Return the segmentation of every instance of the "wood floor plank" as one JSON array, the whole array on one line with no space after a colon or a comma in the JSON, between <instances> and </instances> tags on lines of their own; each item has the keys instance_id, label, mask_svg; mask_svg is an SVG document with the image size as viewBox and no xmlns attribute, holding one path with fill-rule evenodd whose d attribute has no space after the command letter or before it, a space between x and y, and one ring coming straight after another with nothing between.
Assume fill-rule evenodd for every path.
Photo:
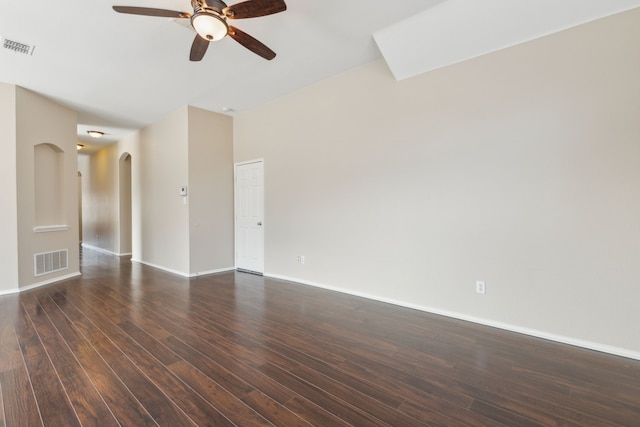
<instances>
[{"instance_id":1,"label":"wood floor plank","mask_svg":"<svg viewBox=\"0 0 640 427\"><path fill-rule=\"evenodd\" d=\"M43 344L45 351L56 359L56 369L58 377L69 399L80 424L84 426L118 426L119 424L84 370L48 316L47 311L54 303L48 298L38 301L26 294L22 299L22 303L32 322ZM59 323L58 327L63 327L65 323Z\"/></svg>"},{"instance_id":2,"label":"wood floor plank","mask_svg":"<svg viewBox=\"0 0 640 427\"><path fill-rule=\"evenodd\" d=\"M448 374L444 373L446 374L439 373L437 374L431 373L429 374L432 378L437 379L442 376ZM444 384L443 389L453 388L453 384ZM411 366L414 371L418 371L419 373L419 367L415 367L410 364L406 365ZM335 334L335 332L332 338L341 334ZM504 363L500 366L504 369L505 364ZM463 404L462 408L466 408L468 406ZM441 370L444 367L440 367ZM420 387L423 388L424 390L424 387Z\"/></svg>"},{"instance_id":3,"label":"wood floor plank","mask_svg":"<svg viewBox=\"0 0 640 427\"><path fill-rule=\"evenodd\" d=\"M374 405L370 406L372 412L377 412L384 419L392 420L389 423L396 425L418 425L419 423L414 419L399 412L395 412L389 408L385 409L378 401ZM174 341L170 344L174 350L182 355L185 359L190 360L199 367L207 366L207 361L204 359L205 355L200 355L198 359L193 360L193 354L190 355L188 350L185 352L184 348L179 349L176 338L170 338L169 341ZM232 343L224 342L224 348L233 348ZM353 399L354 390L350 390L346 391L340 390L344 393L349 393ZM216 356L216 361L220 358L224 359L225 355L221 354ZM212 351L215 352L215 348L208 348L207 355ZM238 351L233 351L234 356L238 356ZM219 336L217 339L218 343L223 339ZM161 310L161 312L166 314L167 310ZM189 334L189 330L185 330L184 333ZM367 399L368 397L363 395L362 398ZM170 323L176 325L176 321ZM369 404L374 403L370 399ZM237 346L235 350L240 350ZM400 402L396 402L397 406ZM153 315L151 312L149 315ZM180 336L184 336L182 333Z\"/></svg>"},{"instance_id":4,"label":"wood floor plank","mask_svg":"<svg viewBox=\"0 0 640 427\"><path fill-rule=\"evenodd\" d=\"M253 387L235 374L233 370L228 369L224 359L211 358L211 353L207 352L209 356L202 352L208 349L201 344L196 348L188 345L175 337L167 337L165 341L169 347L180 355L184 360L197 367L206 375L222 387L231 392L240 399L253 390ZM237 366L241 369L243 367Z\"/></svg>"},{"instance_id":5,"label":"wood floor plank","mask_svg":"<svg viewBox=\"0 0 640 427\"><path fill-rule=\"evenodd\" d=\"M182 338L178 340L175 336L168 336L163 342L172 350L190 363L198 367L213 380L240 398L251 391L254 387L259 389L278 402L285 402L292 398L294 394L289 390L256 370L253 370L242 364L243 356L236 351L231 351L226 347L215 345L208 341L204 340L205 336L211 338L211 332L203 327L199 328L192 318L189 322L179 316L172 316L170 307L164 307L160 301L147 310L143 309L147 320L153 320L164 325L169 331ZM156 310L160 307L167 308L162 310ZM106 302L111 299L105 297Z\"/></svg>"},{"instance_id":6,"label":"wood floor plank","mask_svg":"<svg viewBox=\"0 0 640 427\"><path fill-rule=\"evenodd\" d=\"M231 356L225 352L218 354L215 361L196 349L208 343L199 340L206 331L195 331L179 327L180 319L174 318L164 318L165 314L157 314L157 308L162 306L158 306L147 312L147 319L159 319L158 322L164 323L170 331L182 337L191 336L197 339L195 348L188 346L173 336L169 336L162 341L166 349L172 351L173 356L171 363L176 363L175 357L178 355L183 359L196 366L201 370L206 373L221 386L230 391L240 398L253 389L251 385L247 383L235 375L233 371L227 369L220 365L221 360L232 360ZM106 305L111 304L110 308L114 309L113 305L116 301L110 296L103 296L103 300ZM126 314L109 315L115 321L120 317ZM208 352L212 352L216 354L217 349L209 347ZM126 319L121 322L128 323ZM159 348L157 345L153 348ZM290 398L289 394L286 398Z\"/></svg>"},{"instance_id":7,"label":"wood floor plank","mask_svg":"<svg viewBox=\"0 0 640 427\"><path fill-rule=\"evenodd\" d=\"M16 369L0 373L0 386L2 389L2 408L4 421L7 427L14 426L44 426L43 422L31 383L25 369ZM49 419L47 425L52 425Z\"/></svg>"},{"instance_id":8,"label":"wood floor plank","mask_svg":"<svg viewBox=\"0 0 640 427\"><path fill-rule=\"evenodd\" d=\"M266 419L236 396L229 392L212 380L205 374L186 362L180 361L170 366L171 371L184 381L192 388L196 391L206 400L234 423L239 426L255 427L272 425Z\"/></svg>"},{"instance_id":9,"label":"wood floor plank","mask_svg":"<svg viewBox=\"0 0 640 427\"><path fill-rule=\"evenodd\" d=\"M125 385L152 416L156 424L169 426L174 425L187 426L196 424L188 415L177 406L171 398L167 395L136 366L123 351L128 351L118 347L106 334L72 303L68 303L61 308L72 321L74 326L81 332L105 361L124 383ZM85 311L92 308L84 306Z\"/></svg>"},{"instance_id":10,"label":"wood floor plank","mask_svg":"<svg viewBox=\"0 0 640 427\"><path fill-rule=\"evenodd\" d=\"M0 372L2 372L16 368L21 361L21 357L15 341L15 330L11 321L0 319ZM3 307L0 304L0 311Z\"/></svg>"},{"instance_id":11,"label":"wood floor plank","mask_svg":"<svg viewBox=\"0 0 640 427\"><path fill-rule=\"evenodd\" d=\"M167 340L170 342L169 346L189 360L193 360L188 354L194 351L186 350L185 352L184 344L180 344L175 338L171 337ZM216 361L220 361L220 359L231 361L227 355L220 353L216 354L216 348L209 345L209 343L204 343L206 354L211 354L212 350ZM195 334L188 329L181 329L176 330L183 339L185 335L198 336L198 331L196 330ZM179 319L166 319L164 323L168 322L174 328L180 323ZM270 383L265 386L264 381L256 385L262 389L266 389L268 392L272 392ZM166 316L167 311L172 311L168 307L167 310L156 310L152 313L147 313L150 317L154 316L154 313L161 313ZM242 368L239 364L234 364L234 372L246 372L246 367ZM200 368L208 366L206 361L196 359L193 363L197 363ZM266 378L264 375L257 371L251 374L250 374L253 380L262 376ZM289 400L292 394L288 391L283 401ZM202 341L198 347L202 348L203 344ZM237 352L233 352L234 356L237 356ZM203 329L202 333L206 333L207 331ZM273 383L273 380L268 380L272 383ZM202 358L202 354L198 357ZM175 328L171 330L176 331Z\"/></svg>"},{"instance_id":12,"label":"wood floor plank","mask_svg":"<svg viewBox=\"0 0 640 427\"><path fill-rule=\"evenodd\" d=\"M386 415L381 415L381 417L393 420L391 423L401 424L406 425L417 424L416 420L409 417L400 413L395 413L389 409L384 410L384 406L378 403L369 407L371 407L373 412L378 412ZM339 383L334 383L336 389L340 389L341 387ZM362 398L367 400L368 396L364 395L363 394ZM349 392L349 393L353 399L353 391ZM225 347L229 347L229 343L225 343ZM344 387L342 387L342 391L344 394ZM396 402L397 406L400 402ZM270 360L273 362L273 359Z\"/></svg>"},{"instance_id":13,"label":"wood floor plank","mask_svg":"<svg viewBox=\"0 0 640 427\"><path fill-rule=\"evenodd\" d=\"M606 425L604 421L597 416L597 410L584 408L579 399L576 399L570 390L560 393L549 387L544 396L535 395L534 390L540 390L535 386L530 385L531 377L524 377L513 374L508 377L504 376L500 377L496 375L487 375L487 382L491 385L474 387L470 392L477 399L491 402L496 406L506 409L515 409L518 413L527 414L532 419L544 425Z\"/></svg>"},{"instance_id":14,"label":"wood floor plank","mask_svg":"<svg viewBox=\"0 0 640 427\"><path fill-rule=\"evenodd\" d=\"M311 424L292 412L276 401L270 398L259 390L253 390L242 399L245 403L263 416L264 418L269 420L273 425L280 426L303 427L311 427Z\"/></svg>"},{"instance_id":15,"label":"wood floor plank","mask_svg":"<svg viewBox=\"0 0 640 427\"><path fill-rule=\"evenodd\" d=\"M154 354L150 353L121 329L106 316L96 313L89 313L85 312L85 316L99 325L101 329L117 347L121 349L128 359L150 380L166 395L170 395L174 403L195 423L202 426L220 426L233 425L228 419L193 390L178 378L165 366L159 360ZM163 347L162 351L171 351L167 348ZM154 347L158 349L162 347Z\"/></svg>"},{"instance_id":16,"label":"wood floor plank","mask_svg":"<svg viewBox=\"0 0 640 427\"><path fill-rule=\"evenodd\" d=\"M315 386L331 393L332 395L344 400L354 407L364 410L367 414L372 415L381 421L392 426L400 425L405 426L421 426L423 423L414 418L395 409L375 399L364 393L358 391L328 377L322 375L316 371L303 365L299 365L288 370L291 373L304 380L312 381Z\"/></svg>"},{"instance_id":17,"label":"wood floor plank","mask_svg":"<svg viewBox=\"0 0 640 427\"><path fill-rule=\"evenodd\" d=\"M413 425L436 426L465 425L493 427L508 425L635 426L640 418L640 361L613 356L291 282L235 272L222 273L188 279L102 253L82 249L82 276L15 295L0 296L0 401L3 408L0 425L88 425L107 410L120 425L193 425L282 426Z\"/></svg>"},{"instance_id":18,"label":"wood floor plank","mask_svg":"<svg viewBox=\"0 0 640 427\"><path fill-rule=\"evenodd\" d=\"M13 294L8 296L0 296L0 373L20 368L24 366L22 355L17 339L14 323L14 319L18 315L19 303L18 297Z\"/></svg>"},{"instance_id":19,"label":"wood floor plank","mask_svg":"<svg viewBox=\"0 0 640 427\"><path fill-rule=\"evenodd\" d=\"M22 315L17 318L15 323L16 331L31 384L42 419L46 425L80 426L80 423L63 386L60 381L58 373L44 347L26 310L22 306ZM25 388L24 384L20 383L21 388ZM35 418L34 414L29 416Z\"/></svg>"},{"instance_id":20,"label":"wood floor plank","mask_svg":"<svg viewBox=\"0 0 640 427\"><path fill-rule=\"evenodd\" d=\"M305 420L315 426L331 426L340 427L353 426L353 425L341 419L321 406L321 402L316 403L296 395L295 397L286 402L285 407Z\"/></svg>"},{"instance_id":21,"label":"wood floor plank","mask_svg":"<svg viewBox=\"0 0 640 427\"><path fill-rule=\"evenodd\" d=\"M52 294L52 304L43 305L47 314L56 327L100 394L105 403L110 409L120 425L143 426L153 426L157 425L151 416L99 354L93 346L73 327L72 323L61 310L59 304L65 305L67 301L58 294Z\"/></svg>"},{"instance_id":22,"label":"wood floor plank","mask_svg":"<svg viewBox=\"0 0 640 427\"><path fill-rule=\"evenodd\" d=\"M367 408L373 408L371 412L377 412L380 418L388 420L391 424L398 425L404 425L419 424L416 420L406 416L401 413L396 413L389 409L384 410L384 405L378 403L371 406L372 401L370 400ZM351 391L345 392L345 387L341 386L339 382L333 381L334 389L338 390L342 389L342 393L344 394L348 393L352 399L358 394ZM319 366L319 364L314 364L315 359L308 357L303 354L298 352L298 358L304 359L304 363ZM280 346L279 351L283 354L292 355L292 349ZM303 368L296 369L289 365L288 367L291 372L295 372L299 374ZM380 397L382 389L381 389L371 394ZM370 392L372 387L364 385L360 386ZM364 393L361 398L366 399L370 396L365 393ZM395 400L394 405L399 405L402 401ZM352 380L352 384L356 384L358 382ZM391 399L391 396L386 396L387 400ZM273 341L270 341L270 345L274 345ZM271 362L278 363L271 358ZM322 378L321 376L317 376L317 378Z\"/></svg>"},{"instance_id":23,"label":"wood floor plank","mask_svg":"<svg viewBox=\"0 0 640 427\"><path fill-rule=\"evenodd\" d=\"M506 425L511 426L515 425L525 427L541 427L544 425L530 419L530 418L508 410L499 406L479 400L474 400L470 409L471 411L485 416L489 416L493 419L501 422Z\"/></svg>"},{"instance_id":24,"label":"wood floor plank","mask_svg":"<svg viewBox=\"0 0 640 427\"><path fill-rule=\"evenodd\" d=\"M5 427L6 425L5 411L4 406L5 406L3 396L2 386L2 382L0 379L0 427Z\"/></svg>"},{"instance_id":25,"label":"wood floor plank","mask_svg":"<svg viewBox=\"0 0 640 427\"><path fill-rule=\"evenodd\" d=\"M332 333L330 342L323 342L320 334L304 336L304 341L296 341L298 335L294 337L290 328L287 332L286 337L282 336L281 342L295 343L299 346L304 347L307 352L311 349L315 351L313 356L323 359L327 359L324 355L328 347L335 354L342 354L350 360L354 360L366 353L365 360L369 361L373 354L379 354L377 350L366 348L361 354L353 355L352 350L359 347L346 338L342 347L337 347L335 343L341 340ZM437 386L432 382L427 386L423 383L417 383L422 390L429 390L433 393L445 394L449 399L453 398L459 401L462 407L468 407L472 399L460 393L451 390L451 384L445 383ZM380 353L384 366L388 366L390 359L397 367L401 367L406 373L397 372L396 375L401 375L405 378L415 378L415 369L411 369L411 365L406 363L399 364L396 360L403 360L400 354L395 354L393 358L383 353ZM266 329L270 337L278 337L280 333L275 326L273 329ZM434 371L430 372L432 376L440 374L443 367L440 363L436 363ZM212 322L216 322L218 319L209 318ZM270 345L274 345L274 340L269 340ZM245 330L247 333L251 334L251 329ZM371 378L368 374L362 378ZM428 361L423 360L423 365Z\"/></svg>"},{"instance_id":26,"label":"wood floor plank","mask_svg":"<svg viewBox=\"0 0 640 427\"><path fill-rule=\"evenodd\" d=\"M401 411L421 421L426 425L434 427L448 427L453 425L481 427L504 427L508 425L487 417L485 417L480 414L472 412L467 409L462 409L445 400L435 397L430 400L422 403L419 405L409 401L403 403L400 407Z\"/></svg>"},{"instance_id":27,"label":"wood floor plank","mask_svg":"<svg viewBox=\"0 0 640 427\"><path fill-rule=\"evenodd\" d=\"M284 386L274 379L257 370L253 369L229 359L218 358L210 343L194 341L193 339L183 338L185 342L174 337L169 337L166 341L169 346L181 355L186 360L200 369L210 378L222 385L230 379L234 379L233 388L225 387L228 391L240 387L234 394L241 399L256 388L277 402L284 403L295 397L295 393ZM228 376L227 372L231 372L232 376ZM223 366L216 363L222 362ZM201 351L195 351L196 347Z\"/></svg>"},{"instance_id":28,"label":"wood floor plank","mask_svg":"<svg viewBox=\"0 0 640 427\"><path fill-rule=\"evenodd\" d=\"M164 345L149 334L142 328L138 326L128 319L126 318L119 318L115 324L119 327L132 339L134 340L142 347L157 358L159 362L165 365L170 365L179 362L181 359L174 353Z\"/></svg>"},{"instance_id":29,"label":"wood floor plank","mask_svg":"<svg viewBox=\"0 0 640 427\"><path fill-rule=\"evenodd\" d=\"M277 379L291 389L301 396L317 404L337 417L352 425L365 426L372 426L389 425L358 408L350 404L347 396L337 397L330 394L321 388L282 369L270 363L266 363L261 367L261 371Z\"/></svg>"}]
</instances>

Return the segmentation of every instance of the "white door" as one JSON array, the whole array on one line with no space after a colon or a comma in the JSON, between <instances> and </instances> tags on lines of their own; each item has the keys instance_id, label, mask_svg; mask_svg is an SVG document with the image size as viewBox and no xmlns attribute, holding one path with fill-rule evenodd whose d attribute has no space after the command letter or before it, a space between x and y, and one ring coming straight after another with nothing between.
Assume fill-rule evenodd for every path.
<instances>
[{"instance_id":1,"label":"white door","mask_svg":"<svg viewBox=\"0 0 640 427\"><path fill-rule=\"evenodd\" d=\"M235 223L236 263L236 268L262 274L264 270L264 231L263 227L264 215L264 197L263 164L262 160L250 163L236 164L235 169L235 207L236 219Z\"/></svg>"}]
</instances>

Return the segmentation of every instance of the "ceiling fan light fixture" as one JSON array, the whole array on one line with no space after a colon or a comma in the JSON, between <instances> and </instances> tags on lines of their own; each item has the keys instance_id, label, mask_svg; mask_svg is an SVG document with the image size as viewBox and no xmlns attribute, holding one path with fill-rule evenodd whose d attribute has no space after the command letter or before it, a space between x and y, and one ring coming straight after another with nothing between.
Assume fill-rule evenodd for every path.
<instances>
[{"instance_id":1,"label":"ceiling fan light fixture","mask_svg":"<svg viewBox=\"0 0 640 427\"><path fill-rule=\"evenodd\" d=\"M193 27L200 37L206 40L215 41L222 39L228 34L228 25L223 18L214 13L206 11L199 11L191 17L191 22Z\"/></svg>"},{"instance_id":2,"label":"ceiling fan light fixture","mask_svg":"<svg viewBox=\"0 0 640 427\"><path fill-rule=\"evenodd\" d=\"M186 12L148 7L124 6L113 6L114 11L118 13L158 17L181 18L190 18L189 23L197 34L193 40L189 56L189 61L196 62L202 60L211 42L224 39L227 35L245 48L267 60L273 60L277 54L261 42L250 35L233 26L227 25L227 19L238 19L255 18L275 14L288 10L284 0L245 0L239 3L229 6L222 0L191 0L191 6L193 10L193 14Z\"/></svg>"}]
</instances>

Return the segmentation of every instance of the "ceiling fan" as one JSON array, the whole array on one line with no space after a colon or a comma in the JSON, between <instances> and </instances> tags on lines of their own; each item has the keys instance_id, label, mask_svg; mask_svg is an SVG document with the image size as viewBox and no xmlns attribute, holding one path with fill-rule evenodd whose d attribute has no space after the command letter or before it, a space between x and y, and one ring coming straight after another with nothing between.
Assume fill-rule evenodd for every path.
<instances>
[{"instance_id":1,"label":"ceiling fan","mask_svg":"<svg viewBox=\"0 0 640 427\"><path fill-rule=\"evenodd\" d=\"M228 24L227 20L251 18L264 16L281 12L286 10L286 5L283 0L248 0L228 7L222 0L191 0L193 13L153 8L125 6L112 6L115 11L121 13L159 17L182 18L189 18L192 26L197 34L191 47L190 56L190 61L200 61L204 56L211 41L218 41L228 35L249 50L270 61L277 55L271 49L250 35Z\"/></svg>"}]
</instances>

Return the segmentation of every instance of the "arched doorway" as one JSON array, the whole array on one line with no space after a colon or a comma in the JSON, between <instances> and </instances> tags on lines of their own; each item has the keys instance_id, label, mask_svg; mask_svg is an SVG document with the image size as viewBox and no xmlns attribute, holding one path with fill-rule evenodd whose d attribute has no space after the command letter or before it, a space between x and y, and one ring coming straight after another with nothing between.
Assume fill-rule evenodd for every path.
<instances>
[{"instance_id":1,"label":"arched doorway","mask_svg":"<svg viewBox=\"0 0 640 427\"><path fill-rule=\"evenodd\" d=\"M82 204L82 175L80 171L77 172L78 181L78 185L77 189L78 193L78 211L79 239L79 243L82 244L83 238L83 227Z\"/></svg>"},{"instance_id":2,"label":"arched doorway","mask_svg":"<svg viewBox=\"0 0 640 427\"><path fill-rule=\"evenodd\" d=\"M131 255L132 251L132 185L131 154L124 152L120 158L119 163L119 206L120 204L119 215L120 232L119 241L120 239L119 255Z\"/></svg>"}]
</instances>

